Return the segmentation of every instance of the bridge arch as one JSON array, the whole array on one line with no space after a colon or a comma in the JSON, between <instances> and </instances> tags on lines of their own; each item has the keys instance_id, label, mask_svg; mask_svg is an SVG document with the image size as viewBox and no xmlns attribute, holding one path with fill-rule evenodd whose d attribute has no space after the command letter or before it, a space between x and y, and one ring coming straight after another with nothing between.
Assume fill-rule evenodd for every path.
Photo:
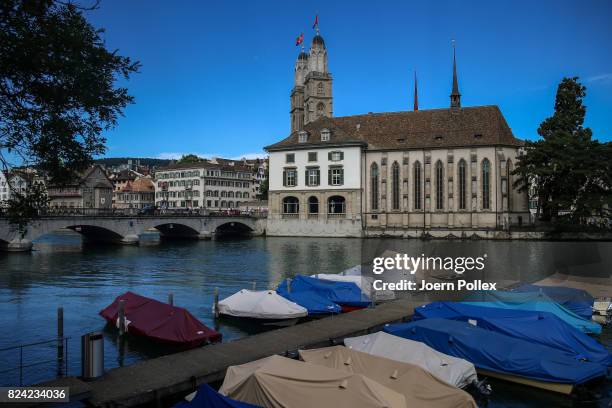
<instances>
[{"instance_id":1,"label":"bridge arch","mask_svg":"<svg viewBox=\"0 0 612 408\"><path fill-rule=\"evenodd\" d=\"M215 237L240 236L250 236L254 230L248 225L242 222L238 221L228 221L218 224L215 230Z\"/></svg>"},{"instance_id":2,"label":"bridge arch","mask_svg":"<svg viewBox=\"0 0 612 408\"><path fill-rule=\"evenodd\" d=\"M196 239L200 236L200 231L189 225L185 223L177 222L173 222L167 221L155 225L152 227L160 232L161 236L167 238L177 238Z\"/></svg>"}]
</instances>

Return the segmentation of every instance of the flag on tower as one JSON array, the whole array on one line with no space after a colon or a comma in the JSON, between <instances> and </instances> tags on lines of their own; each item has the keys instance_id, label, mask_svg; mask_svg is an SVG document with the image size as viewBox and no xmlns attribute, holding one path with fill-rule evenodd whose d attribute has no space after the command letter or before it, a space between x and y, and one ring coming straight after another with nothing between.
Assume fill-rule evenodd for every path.
<instances>
[{"instance_id":1,"label":"flag on tower","mask_svg":"<svg viewBox=\"0 0 612 408\"><path fill-rule=\"evenodd\" d=\"M318 28L318 13L315 18L315 19L314 23L312 27L313 29Z\"/></svg>"},{"instance_id":2,"label":"flag on tower","mask_svg":"<svg viewBox=\"0 0 612 408\"><path fill-rule=\"evenodd\" d=\"M303 43L304 37L304 33L301 33L296 39L296 46L298 46Z\"/></svg>"}]
</instances>

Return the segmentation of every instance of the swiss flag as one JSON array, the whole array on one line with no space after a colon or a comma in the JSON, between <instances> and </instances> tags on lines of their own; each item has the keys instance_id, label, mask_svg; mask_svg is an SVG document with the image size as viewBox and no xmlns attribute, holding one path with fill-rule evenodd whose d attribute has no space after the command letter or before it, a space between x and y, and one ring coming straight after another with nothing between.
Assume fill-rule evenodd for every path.
<instances>
[{"instance_id":1,"label":"swiss flag","mask_svg":"<svg viewBox=\"0 0 612 408\"><path fill-rule=\"evenodd\" d=\"M296 39L296 46L298 46L303 43L304 38L304 34L302 32Z\"/></svg>"}]
</instances>

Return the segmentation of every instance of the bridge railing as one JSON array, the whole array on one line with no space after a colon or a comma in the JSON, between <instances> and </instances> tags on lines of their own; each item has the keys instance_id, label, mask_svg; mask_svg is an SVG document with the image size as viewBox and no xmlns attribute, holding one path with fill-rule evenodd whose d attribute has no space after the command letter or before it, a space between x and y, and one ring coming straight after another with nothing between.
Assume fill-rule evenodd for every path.
<instances>
[{"instance_id":1,"label":"bridge railing","mask_svg":"<svg viewBox=\"0 0 612 408\"><path fill-rule=\"evenodd\" d=\"M145 217L200 217L204 216L217 217L226 217L265 218L268 213L257 211L249 211L227 210L213 211L201 208L173 208L169 209L153 208L152 207L139 209L135 208L124 209L116 208L88 208L66 207L60 207L58 208L52 208L40 209L37 214L41 217ZM4 218L8 217L7 209L0 207L0 218Z\"/></svg>"}]
</instances>

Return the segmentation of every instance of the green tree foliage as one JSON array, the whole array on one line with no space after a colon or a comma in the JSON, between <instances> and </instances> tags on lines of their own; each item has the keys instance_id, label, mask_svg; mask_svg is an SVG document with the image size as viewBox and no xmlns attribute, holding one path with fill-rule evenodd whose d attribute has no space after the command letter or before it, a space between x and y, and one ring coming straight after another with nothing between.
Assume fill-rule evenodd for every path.
<instances>
[{"instance_id":1,"label":"green tree foliage","mask_svg":"<svg viewBox=\"0 0 612 408\"><path fill-rule=\"evenodd\" d=\"M92 162L93 156L103 154L105 150L103 132L116 126L118 118L128 104L133 103L133 98L125 87L115 86L117 79L127 79L139 69L139 63L106 49L102 36L103 30L94 28L84 17L82 8L56 0L3 0L0 4L0 164L7 171L13 163L35 167L59 184L69 181L75 173L84 169ZM37 200L28 200L28 196L17 196L18 200L11 204L34 206Z\"/></svg>"},{"instance_id":2,"label":"green tree foliage","mask_svg":"<svg viewBox=\"0 0 612 408\"><path fill-rule=\"evenodd\" d=\"M528 190L530 185L535 188L533 192L538 198L539 215L543 221L557 221L561 214L573 222L584 222L588 217L598 216L609 220L611 200L612 176L611 166L612 158L612 143L602 143L592 139L592 130L583 126L586 108L583 104L586 88L578 82L578 77L563 79L558 87L553 115L542 122L538 129L541 139L535 142L527 141L525 148L526 153L520 156L514 174L518 176L514 184L523 191Z\"/></svg>"},{"instance_id":3,"label":"green tree foliage","mask_svg":"<svg viewBox=\"0 0 612 408\"><path fill-rule=\"evenodd\" d=\"M186 155L182 155L182 157L176 162L180 164L187 163L196 163L201 161L202 159L196 155L192 154L188 154Z\"/></svg>"}]
</instances>

